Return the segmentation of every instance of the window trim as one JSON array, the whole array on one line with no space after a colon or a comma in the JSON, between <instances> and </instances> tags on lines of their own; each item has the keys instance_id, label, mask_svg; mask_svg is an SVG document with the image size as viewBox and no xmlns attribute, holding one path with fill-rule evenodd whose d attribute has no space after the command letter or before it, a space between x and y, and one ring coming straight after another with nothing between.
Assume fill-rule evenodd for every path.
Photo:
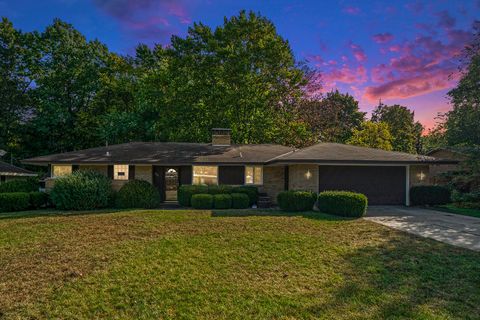
<instances>
[{"instance_id":1,"label":"window trim","mask_svg":"<svg viewBox=\"0 0 480 320\"><path fill-rule=\"evenodd\" d=\"M128 181L129 179L129 165L127 164L114 164L113 167L113 180L118 181ZM118 170L115 168L119 166L123 166L127 169L124 172L124 177L126 178L118 178Z\"/></svg>"},{"instance_id":2,"label":"window trim","mask_svg":"<svg viewBox=\"0 0 480 320\"><path fill-rule=\"evenodd\" d=\"M194 185L202 185L200 184L195 184L195 167L215 167L216 169L216 183L212 185L219 185L219 179L218 170L219 166L217 165L192 165L192 169L191 184Z\"/></svg>"},{"instance_id":3,"label":"window trim","mask_svg":"<svg viewBox=\"0 0 480 320\"><path fill-rule=\"evenodd\" d=\"M263 186L264 184L264 166L262 165L245 165L244 181L244 185L257 186ZM248 183L247 180L247 168L249 167L253 168L253 181L252 183ZM260 182L261 183L255 183L255 168L257 167L261 169Z\"/></svg>"}]
</instances>

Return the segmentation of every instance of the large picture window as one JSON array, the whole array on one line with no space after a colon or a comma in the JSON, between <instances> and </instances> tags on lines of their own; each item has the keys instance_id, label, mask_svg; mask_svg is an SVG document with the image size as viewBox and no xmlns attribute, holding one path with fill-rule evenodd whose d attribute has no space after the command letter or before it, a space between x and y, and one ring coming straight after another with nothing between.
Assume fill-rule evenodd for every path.
<instances>
[{"instance_id":1,"label":"large picture window","mask_svg":"<svg viewBox=\"0 0 480 320\"><path fill-rule=\"evenodd\" d=\"M263 167L261 166L246 166L245 169L245 184L260 185L264 184L263 183Z\"/></svg>"},{"instance_id":2,"label":"large picture window","mask_svg":"<svg viewBox=\"0 0 480 320\"><path fill-rule=\"evenodd\" d=\"M193 184L197 184L195 185L201 184L214 185L218 184L218 167L216 166L193 166Z\"/></svg>"},{"instance_id":3,"label":"large picture window","mask_svg":"<svg viewBox=\"0 0 480 320\"><path fill-rule=\"evenodd\" d=\"M128 180L129 174L129 166L127 165L114 165L114 180Z\"/></svg>"},{"instance_id":4,"label":"large picture window","mask_svg":"<svg viewBox=\"0 0 480 320\"><path fill-rule=\"evenodd\" d=\"M52 168L53 177L58 177L62 176L69 175L72 173L72 166L70 165L53 165Z\"/></svg>"}]
</instances>

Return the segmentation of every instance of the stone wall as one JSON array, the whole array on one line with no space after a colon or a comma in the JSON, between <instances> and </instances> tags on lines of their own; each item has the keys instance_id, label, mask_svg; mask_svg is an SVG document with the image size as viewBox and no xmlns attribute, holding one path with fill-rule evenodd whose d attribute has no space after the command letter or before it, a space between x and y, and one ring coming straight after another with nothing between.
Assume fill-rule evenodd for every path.
<instances>
[{"instance_id":1,"label":"stone wall","mask_svg":"<svg viewBox=\"0 0 480 320\"><path fill-rule=\"evenodd\" d=\"M273 203L276 203L277 194L284 191L285 181L285 175L284 170L285 170L284 166L263 166L263 186L259 187L259 191L267 193L269 197L270 196Z\"/></svg>"},{"instance_id":2,"label":"stone wall","mask_svg":"<svg viewBox=\"0 0 480 320\"><path fill-rule=\"evenodd\" d=\"M303 164L297 164L295 165L289 165L289 190L304 190L309 191L318 192L319 188L319 165Z\"/></svg>"}]
</instances>

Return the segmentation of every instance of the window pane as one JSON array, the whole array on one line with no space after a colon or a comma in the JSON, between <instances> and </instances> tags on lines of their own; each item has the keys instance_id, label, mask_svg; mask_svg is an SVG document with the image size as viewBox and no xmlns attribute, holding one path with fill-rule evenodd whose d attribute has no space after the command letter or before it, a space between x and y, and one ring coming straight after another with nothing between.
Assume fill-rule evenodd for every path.
<instances>
[{"instance_id":1,"label":"window pane","mask_svg":"<svg viewBox=\"0 0 480 320\"><path fill-rule=\"evenodd\" d=\"M218 184L218 167L216 166L193 166L193 184L201 184L214 185Z\"/></svg>"},{"instance_id":2,"label":"window pane","mask_svg":"<svg viewBox=\"0 0 480 320\"><path fill-rule=\"evenodd\" d=\"M248 166L246 167L245 168L245 183L248 184L253 184L254 182L254 171L253 167L249 166Z\"/></svg>"},{"instance_id":3,"label":"window pane","mask_svg":"<svg viewBox=\"0 0 480 320\"><path fill-rule=\"evenodd\" d=\"M245 184L249 184L262 185L263 183L263 167L261 166L246 166L245 169Z\"/></svg>"},{"instance_id":4,"label":"window pane","mask_svg":"<svg viewBox=\"0 0 480 320\"><path fill-rule=\"evenodd\" d=\"M254 184L258 185L262 185L263 183L263 167L257 166L258 167L254 167Z\"/></svg>"},{"instance_id":5,"label":"window pane","mask_svg":"<svg viewBox=\"0 0 480 320\"><path fill-rule=\"evenodd\" d=\"M128 172L129 166L127 165L114 165L114 179L117 180L128 180Z\"/></svg>"},{"instance_id":6,"label":"window pane","mask_svg":"<svg viewBox=\"0 0 480 320\"><path fill-rule=\"evenodd\" d=\"M68 175L72 173L72 166L70 165L53 165L53 177L56 177Z\"/></svg>"}]
</instances>

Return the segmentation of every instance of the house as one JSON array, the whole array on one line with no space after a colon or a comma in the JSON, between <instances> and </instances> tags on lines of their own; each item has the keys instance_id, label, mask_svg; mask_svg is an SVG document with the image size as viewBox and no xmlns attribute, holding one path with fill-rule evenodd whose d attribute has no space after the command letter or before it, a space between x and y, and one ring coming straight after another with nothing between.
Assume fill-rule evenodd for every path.
<instances>
[{"instance_id":1,"label":"house","mask_svg":"<svg viewBox=\"0 0 480 320\"><path fill-rule=\"evenodd\" d=\"M449 181L447 174L451 172L456 172L469 169L465 167L465 163L469 158L466 152L460 148L446 147L438 148L430 151L426 154L429 156L446 160L456 161L456 163L444 164L434 164L430 166L430 174L432 183L437 184L445 184Z\"/></svg>"},{"instance_id":2,"label":"house","mask_svg":"<svg viewBox=\"0 0 480 320\"><path fill-rule=\"evenodd\" d=\"M7 163L2 161L0 161L0 183L3 183L9 180L10 180L18 178L33 177L38 175L36 173L27 170Z\"/></svg>"},{"instance_id":3,"label":"house","mask_svg":"<svg viewBox=\"0 0 480 320\"><path fill-rule=\"evenodd\" d=\"M23 160L24 163L49 166L50 178L47 182L47 190L54 182L56 177L69 174L77 169L90 169L103 173L112 179L113 187L117 190L130 179L142 179L150 182L158 189L164 200L175 200L177 186L187 184L208 184L257 185L260 191L266 193L274 200L279 192L292 189L310 190L316 192L327 190L350 190L365 193L371 204L409 204L409 189L412 185L429 183L429 167L434 164L457 162L432 157L333 143L321 143L302 149L296 149L280 145L268 144L253 144L239 145L231 144L230 129L212 129L212 143L138 142L134 142L44 156Z\"/></svg>"}]
</instances>

